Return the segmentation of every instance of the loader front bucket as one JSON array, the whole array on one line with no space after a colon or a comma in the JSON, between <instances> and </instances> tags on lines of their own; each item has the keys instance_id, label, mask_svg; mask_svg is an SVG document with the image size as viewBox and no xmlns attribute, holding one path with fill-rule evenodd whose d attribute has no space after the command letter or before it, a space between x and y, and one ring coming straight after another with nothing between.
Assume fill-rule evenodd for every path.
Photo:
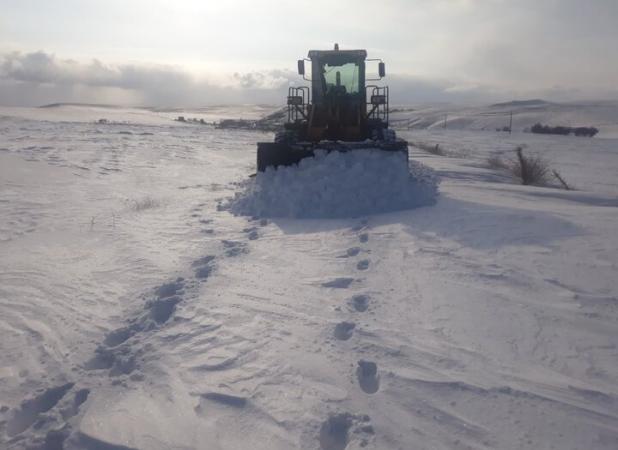
<instances>
[{"instance_id":1,"label":"loader front bucket","mask_svg":"<svg viewBox=\"0 0 618 450\"><path fill-rule=\"evenodd\" d=\"M323 141L318 143L306 145L292 145L285 143L258 143L257 160L257 170L261 172L265 171L267 167L289 166L298 164L303 159L315 156L314 150L319 149L328 152L346 152L367 149L401 153L405 156L404 160L407 167L408 161L408 143L404 140L399 139L395 141L367 141L355 142Z\"/></svg>"},{"instance_id":2,"label":"loader front bucket","mask_svg":"<svg viewBox=\"0 0 618 450\"><path fill-rule=\"evenodd\" d=\"M264 142L258 143L257 158L257 170L261 172L265 171L267 167L289 166L297 164L304 158L313 157L314 153L312 149L296 148L284 143L269 143Z\"/></svg>"}]
</instances>

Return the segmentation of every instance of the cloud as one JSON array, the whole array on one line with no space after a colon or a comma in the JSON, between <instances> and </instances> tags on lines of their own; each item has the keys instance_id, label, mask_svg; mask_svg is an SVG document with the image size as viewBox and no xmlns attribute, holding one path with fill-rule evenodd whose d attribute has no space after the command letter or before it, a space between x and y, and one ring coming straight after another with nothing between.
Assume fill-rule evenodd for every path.
<instances>
[{"instance_id":1,"label":"cloud","mask_svg":"<svg viewBox=\"0 0 618 450\"><path fill-rule=\"evenodd\" d=\"M290 70L269 70L267 71L255 71L244 73L234 72L233 77L239 84L243 88L272 89L276 89L287 86L297 78L296 73Z\"/></svg>"},{"instance_id":2,"label":"cloud","mask_svg":"<svg viewBox=\"0 0 618 450\"><path fill-rule=\"evenodd\" d=\"M48 103L65 102L109 103L131 105L194 107L212 104L265 103L278 104L284 103L288 85L307 84L292 70L273 69L231 73L229 77L218 83L198 77L180 67L160 64L107 64L96 59L84 62L61 58L43 51L29 53L13 52L0 55L0 105L35 106ZM540 97L555 100L590 99L593 92L597 98L618 97L617 89L570 89L566 86L555 84L526 89L514 84L510 87L489 82L474 82L463 79L452 79L395 74L389 74L385 81L390 86L391 104L407 104L423 102L482 103L514 99ZM501 50L493 53L496 61L508 52Z\"/></svg>"},{"instance_id":3,"label":"cloud","mask_svg":"<svg viewBox=\"0 0 618 450\"><path fill-rule=\"evenodd\" d=\"M94 101L132 103L167 106L197 106L216 103L244 103L273 101L284 98L283 93L291 77L292 71L272 70L264 72L235 73L228 82L220 85L201 79L178 67L166 65L144 64L132 64L110 65L94 59L86 63L59 58L49 53L40 51L31 53L12 52L0 56L0 104L21 104L32 106L47 102L82 101ZM110 101L105 101L105 95L113 94ZM17 94L24 96L21 103ZM280 94L275 99L274 93Z\"/></svg>"},{"instance_id":4,"label":"cloud","mask_svg":"<svg viewBox=\"0 0 618 450\"><path fill-rule=\"evenodd\" d=\"M138 65L134 64L110 65L95 60L85 63L59 58L47 52L24 53L14 52L0 57L0 103L9 104L19 103L16 92L23 94L23 103L27 105L38 105L44 103L76 101L111 103L137 103L158 106L197 106L216 103L283 103L289 85L304 84L297 74L290 70L273 69L260 71L236 72L220 85L199 79L176 67L159 65ZM463 91L456 88L458 84L406 76L390 75L388 80L395 103L446 101L484 95L481 89ZM12 95L7 95L7 89L12 90Z\"/></svg>"},{"instance_id":5,"label":"cloud","mask_svg":"<svg viewBox=\"0 0 618 450\"><path fill-rule=\"evenodd\" d=\"M441 86L451 84L449 92L458 99L464 94L451 86L477 86L477 93L531 92L561 86L567 95L594 97L615 90L618 59L613 56L618 45L618 0L383 0L378 11L370 0L315 0L311 2L292 2L281 0L264 0L259 7L251 0L169 2L162 0L109 0L104 2L35 2L3 2L2 22L12 26L0 27L0 49L26 49L53 48L57 51L96 56L101 59L84 62L72 61L41 52L0 56L4 79L30 83L39 90L52 85L65 92L68 86L86 86L92 91L111 87L144 97L147 102L170 101L175 98L180 102L264 98L269 90L274 92L291 79L287 70L280 74L273 69L289 67L310 48L331 48L336 41L344 48L367 48L370 56L383 58L388 64L388 73L411 74L418 85L424 79L443 97ZM210 61L217 76L226 68L227 80L220 82L197 79L194 74L177 65L107 64L112 58L116 61L150 60L168 63ZM309 25L298 33L299 17Z\"/></svg>"},{"instance_id":6,"label":"cloud","mask_svg":"<svg viewBox=\"0 0 618 450\"><path fill-rule=\"evenodd\" d=\"M95 59L85 64L69 59L60 59L51 54L41 51L23 54L17 51L2 56L0 67L0 78L32 83L66 85L78 84L96 87L113 87L125 89L138 89L191 83L193 79L189 75L171 66L159 65L140 65L126 64L115 66L105 64Z\"/></svg>"}]
</instances>

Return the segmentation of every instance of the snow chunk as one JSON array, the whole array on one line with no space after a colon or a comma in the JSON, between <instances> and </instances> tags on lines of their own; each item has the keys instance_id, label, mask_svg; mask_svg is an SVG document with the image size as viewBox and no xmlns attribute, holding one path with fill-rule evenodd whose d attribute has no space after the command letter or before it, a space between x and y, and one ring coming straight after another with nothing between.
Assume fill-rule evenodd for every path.
<instances>
[{"instance_id":1,"label":"snow chunk","mask_svg":"<svg viewBox=\"0 0 618 450\"><path fill-rule=\"evenodd\" d=\"M432 170L415 161L408 165L403 154L386 152L374 149L330 153L317 149L315 157L302 160L297 166L281 167L276 170L269 168L264 172L258 172L255 178L241 184L241 191L223 207L235 214L259 217L320 218L347 218L407 209L434 204L437 196L437 178Z\"/></svg>"}]
</instances>

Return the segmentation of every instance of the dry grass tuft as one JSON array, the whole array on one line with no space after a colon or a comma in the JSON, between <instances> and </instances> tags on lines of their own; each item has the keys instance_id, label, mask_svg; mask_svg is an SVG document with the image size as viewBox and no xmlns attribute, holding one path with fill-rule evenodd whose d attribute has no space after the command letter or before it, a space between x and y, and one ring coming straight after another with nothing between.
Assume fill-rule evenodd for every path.
<instances>
[{"instance_id":1,"label":"dry grass tuft","mask_svg":"<svg viewBox=\"0 0 618 450\"><path fill-rule=\"evenodd\" d=\"M562 187L567 190L573 189L565 180L563 176L556 170L551 169L549 161L538 155L528 155L524 154L523 147L519 145L515 150L515 158L511 159L510 158L504 159L500 154L493 154L487 160L487 167L496 170L508 171L524 185L547 186L551 185L551 181L557 180Z\"/></svg>"}]
</instances>

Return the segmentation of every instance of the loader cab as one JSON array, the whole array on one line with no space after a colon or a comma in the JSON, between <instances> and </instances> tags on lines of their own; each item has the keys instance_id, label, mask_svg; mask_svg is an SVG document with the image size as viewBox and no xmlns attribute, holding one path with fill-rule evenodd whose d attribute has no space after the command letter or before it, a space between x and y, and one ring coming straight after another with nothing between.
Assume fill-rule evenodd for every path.
<instances>
[{"instance_id":1,"label":"loader cab","mask_svg":"<svg viewBox=\"0 0 618 450\"><path fill-rule=\"evenodd\" d=\"M379 61L377 81L385 75L384 63L379 60L368 60L366 50L340 50L336 43L334 50L309 50L308 59L298 60L298 71L305 81L311 81L311 90L307 87L291 87L288 97L288 123L285 128L296 130L302 139L314 142L325 140L360 141L372 137L376 128L381 130L388 127L388 88L366 85L366 61ZM305 62L311 67L307 72Z\"/></svg>"},{"instance_id":2,"label":"loader cab","mask_svg":"<svg viewBox=\"0 0 618 450\"><path fill-rule=\"evenodd\" d=\"M350 103L365 104L365 64L366 54L365 50L357 51L337 51L310 51L312 92L314 104L323 104L332 101L337 98L344 102Z\"/></svg>"}]
</instances>

